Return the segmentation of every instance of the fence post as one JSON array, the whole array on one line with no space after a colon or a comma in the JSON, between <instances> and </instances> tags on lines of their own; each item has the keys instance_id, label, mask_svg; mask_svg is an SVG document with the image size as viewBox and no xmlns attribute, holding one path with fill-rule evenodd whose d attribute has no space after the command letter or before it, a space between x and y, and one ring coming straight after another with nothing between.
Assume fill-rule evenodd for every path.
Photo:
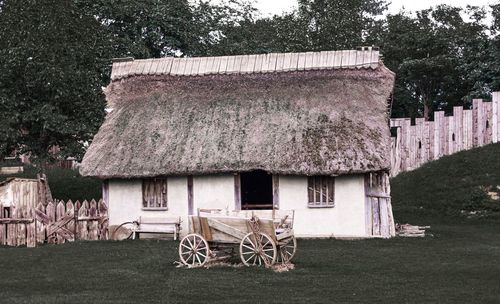
<instances>
[{"instance_id":1,"label":"fence post","mask_svg":"<svg viewBox=\"0 0 500 304\"><path fill-rule=\"evenodd\" d=\"M496 143L500 141L500 91L498 92L493 92L492 95L492 120L491 124L492 128L492 143Z\"/></svg>"}]
</instances>

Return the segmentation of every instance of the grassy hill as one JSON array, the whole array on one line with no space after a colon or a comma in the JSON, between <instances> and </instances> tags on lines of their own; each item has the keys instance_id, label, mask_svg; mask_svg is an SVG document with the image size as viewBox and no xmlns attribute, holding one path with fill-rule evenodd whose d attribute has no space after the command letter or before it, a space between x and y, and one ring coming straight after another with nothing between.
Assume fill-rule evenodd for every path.
<instances>
[{"instance_id":1,"label":"grassy hill","mask_svg":"<svg viewBox=\"0 0 500 304\"><path fill-rule=\"evenodd\" d=\"M486 221L500 221L500 143L457 153L428 163L416 170L399 174L391 180L391 187L393 199L393 209L396 220L401 223L406 222L424 224L430 221L473 221L477 220Z\"/></svg>"}]
</instances>

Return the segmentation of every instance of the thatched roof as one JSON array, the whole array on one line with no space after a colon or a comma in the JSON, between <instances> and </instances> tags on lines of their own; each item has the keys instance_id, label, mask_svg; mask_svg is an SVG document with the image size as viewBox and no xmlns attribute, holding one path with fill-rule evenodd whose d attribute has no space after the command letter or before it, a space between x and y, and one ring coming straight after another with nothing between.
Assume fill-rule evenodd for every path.
<instances>
[{"instance_id":1,"label":"thatched roof","mask_svg":"<svg viewBox=\"0 0 500 304\"><path fill-rule=\"evenodd\" d=\"M377 61L374 65L371 50L369 56L361 52L361 58L371 58L354 65L327 66L329 55L321 68L278 70L276 63L274 72L252 73L235 72L231 74L211 73L202 76L141 73L136 74L118 73L115 62L112 82L106 90L109 105L113 108L89 147L81 165L82 174L107 178L122 178L238 172L260 169L279 174L324 175L335 175L385 170L390 168L390 139L388 123L388 98L393 89L394 74ZM337 52L323 52L312 55L311 62L319 62L323 53L334 54ZM133 61L131 68L146 61ZM283 54L272 54L277 61Z\"/></svg>"}]
</instances>

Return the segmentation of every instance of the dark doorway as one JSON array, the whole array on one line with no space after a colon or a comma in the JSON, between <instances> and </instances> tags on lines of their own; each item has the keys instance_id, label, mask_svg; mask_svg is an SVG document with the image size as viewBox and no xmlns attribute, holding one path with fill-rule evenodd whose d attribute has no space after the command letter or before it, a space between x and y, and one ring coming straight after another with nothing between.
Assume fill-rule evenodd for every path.
<instances>
[{"instance_id":1,"label":"dark doorway","mask_svg":"<svg viewBox=\"0 0 500 304\"><path fill-rule=\"evenodd\" d=\"M241 187L241 206L243 210L254 209L272 209L273 205L273 196L272 175L262 170L258 170L256 171L241 173L240 177Z\"/></svg>"}]
</instances>

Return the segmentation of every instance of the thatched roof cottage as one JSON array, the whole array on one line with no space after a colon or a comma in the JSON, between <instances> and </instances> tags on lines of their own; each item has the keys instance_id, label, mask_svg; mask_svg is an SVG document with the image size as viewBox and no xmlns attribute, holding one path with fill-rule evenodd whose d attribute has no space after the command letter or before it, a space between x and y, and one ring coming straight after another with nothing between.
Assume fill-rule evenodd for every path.
<instances>
[{"instance_id":1,"label":"thatched roof cottage","mask_svg":"<svg viewBox=\"0 0 500 304\"><path fill-rule=\"evenodd\" d=\"M393 88L394 74L381 63L378 50L365 48L360 50L193 58L167 58L142 60L124 59L113 62L112 80L106 91L110 112L89 148L81 165L83 175L100 177L105 180L105 198L109 203L110 224L117 224L144 216L173 215L186 217L200 208L217 208L233 210L295 209L295 234L301 236L335 236L364 237L374 235L389 236L394 232L387 175L390 165L389 98Z\"/></svg>"}]
</instances>

